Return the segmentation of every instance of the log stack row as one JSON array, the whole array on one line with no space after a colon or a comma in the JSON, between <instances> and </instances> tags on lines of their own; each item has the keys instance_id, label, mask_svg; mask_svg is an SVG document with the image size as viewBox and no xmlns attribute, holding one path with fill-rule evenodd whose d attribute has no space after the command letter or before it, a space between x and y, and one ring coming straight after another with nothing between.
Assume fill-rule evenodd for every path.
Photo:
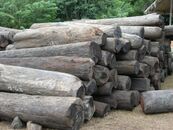
<instances>
[{"instance_id":1,"label":"log stack row","mask_svg":"<svg viewBox=\"0 0 173 130\"><path fill-rule=\"evenodd\" d=\"M14 37L13 49L0 52L0 63L6 65L0 65L0 69L2 73L0 77L0 82L3 86L0 91L9 93L2 93L2 100L8 99L8 103L3 101L1 105L3 110L0 109L0 113L3 113L4 118L11 119L18 115L24 121L31 121L40 124L44 126L62 129L79 129L84 119L89 121L93 115L96 117L105 117L111 109L116 109L131 110L140 103L140 93L145 91L156 90L160 89L160 82L164 80L167 73L171 74L172 70L172 60L170 56L170 43L165 42L164 23L161 15L151 14L148 15L124 18L119 18L95 20L83 20L59 23L49 23L33 24L30 29L19 32ZM40 112L47 110L48 106L51 111L42 117L35 118L31 115L33 106L29 104L38 104L34 113L40 115ZM21 102L8 110L12 112L12 108L21 108L22 112L15 112L9 115L5 108L13 102ZM26 103L27 111L23 111L23 107L19 106ZM32 100L24 100L29 97ZM38 109L43 106L44 110ZM13 93L23 93L21 94L11 94ZM55 108L58 108L57 114ZM51 103L46 102L51 100Z\"/></svg>"}]
</instances>

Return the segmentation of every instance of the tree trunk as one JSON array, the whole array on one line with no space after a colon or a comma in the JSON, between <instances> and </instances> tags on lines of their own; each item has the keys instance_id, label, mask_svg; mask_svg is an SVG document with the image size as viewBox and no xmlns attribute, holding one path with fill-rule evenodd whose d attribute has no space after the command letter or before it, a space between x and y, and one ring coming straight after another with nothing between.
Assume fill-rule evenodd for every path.
<instances>
[{"instance_id":1,"label":"tree trunk","mask_svg":"<svg viewBox=\"0 0 173 130\"><path fill-rule=\"evenodd\" d=\"M31 57L42 57L59 56L72 56L87 57L91 58L96 62L98 62L101 58L101 50L99 46L96 43L92 42L81 42L83 43L68 44L64 45L50 46L46 47L34 48L26 49L12 50L1 52L0 53L0 58L14 58Z\"/></svg>"},{"instance_id":2,"label":"tree trunk","mask_svg":"<svg viewBox=\"0 0 173 130\"><path fill-rule=\"evenodd\" d=\"M93 68L95 64L90 58L71 57L62 56L58 56L54 57L37 57L19 58L0 58L0 63L3 64L18 66L27 67L38 69L40 69L54 71L62 72L71 74L76 76L82 79L83 80L88 80L92 79L93 75Z\"/></svg>"},{"instance_id":3,"label":"tree trunk","mask_svg":"<svg viewBox=\"0 0 173 130\"><path fill-rule=\"evenodd\" d=\"M110 96L112 93L112 91L114 87L114 83L112 82L108 82L102 86L98 87L97 91L95 95L102 96Z\"/></svg>"},{"instance_id":4,"label":"tree trunk","mask_svg":"<svg viewBox=\"0 0 173 130\"><path fill-rule=\"evenodd\" d=\"M144 27L140 26L120 26L120 28L122 32L122 33L126 33L130 34L137 35L143 38L144 36Z\"/></svg>"},{"instance_id":5,"label":"tree trunk","mask_svg":"<svg viewBox=\"0 0 173 130\"><path fill-rule=\"evenodd\" d=\"M131 44L129 40L123 38L119 38L120 42L122 45L122 47L120 53L124 54L128 53L131 47Z\"/></svg>"},{"instance_id":6,"label":"tree trunk","mask_svg":"<svg viewBox=\"0 0 173 130\"><path fill-rule=\"evenodd\" d=\"M110 52L106 51L102 51L102 57L100 61L97 63L100 65L111 68L115 68L116 66L116 58L114 54Z\"/></svg>"},{"instance_id":7,"label":"tree trunk","mask_svg":"<svg viewBox=\"0 0 173 130\"><path fill-rule=\"evenodd\" d=\"M160 39L162 36L162 28L158 27L144 27L144 31L145 29L144 34L144 38L152 40Z\"/></svg>"},{"instance_id":8,"label":"tree trunk","mask_svg":"<svg viewBox=\"0 0 173 130\"><path fill-rule=\"evenodd\" d=\"M54 27L50 27L35 29L29 29L16 34L14 37L15 44L14 42L14 44L16 49L27 48L32 48L39 47L56 45L67 44L75 43L80 42L90 41L94 41L100 45L104 45L107 37L105 33L104 33L99 29L94 27L82 25L83 26L77 26L73 25L75 26L66 26Z\"/></svg>"},{"instance_id":9,"label":"tree trunk","mask_svg":"<svg viewBox=\"0 0 173 130\"><path fill-rule=\"evenodd\" d=\"M137 75L139 72L139 62L137 61L117 61L117 67L116 68L118 72L118 74L127 75Z\"/></svg>"},{"instance_id":10,"label":"tree trunk","mask_svg":"<svg viewBox=\"0 0 173 130\"><path fill-rule=\"evenodd\" d=\"M119 90L130 90L131 88L131 80L129 76L118 75L118 80L119 84L117 88Z\"/></svg>"},{"instance_id":11,"label":"tree trunk","mask_svg":"<svg viewBox=\"0 0 173 130\"><path fill-rule=\"evenodd\" d=\"M91 120L94 114L95 110L94 101L92 96L85 96L83 100L84 108L84 119L87 121Z\"/></svg>"},{"instance_id":12,"label":"tree trunk","mask_svg":"<svg viewBox=\"0 0 173 130\"><path fill-rule=\"evenodd\" d=\"M162 16L158 14L147 14L149 15L137 16L130 17L118 18L112 18L106 19L90 20L80 20L80 22L85 23L96 24L111 25L117 24L121 26L161 26L161 28L164 24L164 20Z\"/></svg>"},{"instance_id":13,"label":"tree trunk","mask_svg":"<svg viewBox=\"0 0 173 130\"><path fill-rule=\"evenodd\" d=\"M121 43L120 44L120 40L116 38L107 38L107 40L105 44L102 48L104 50L111 51L109 52L115 53L119 53L122 47L123 47Z\"/></svg>"},{"instance_id":14,"label":"tree trunk","mask_svg":"<svg viewBox=\"0 0 173 130\"><path fill-rule=\"evenodd\" d=\"M53 128L61 130L79 130L79 129L83 122L84 118L83 104L81 100L79 98L71 97L64 97L44 96L35 96L20 94L4 93L0 93L0 107L1 105L0 113L0 117L1 119L10 120L17 116L25 122L30 121L40 124L46 127Z\"/></svg>"},{"instance_id":15,"label":"tree trunk","mask_svg":"<svg viewBox=\"0 0 173 130\"><path fill-rule=\"evenodd\" d=\"M91 81L83 81L85 88L85 93L86 95L90 95L94 94L97 90L97 88L96 81L93 79L89 80Z\"/></svg>"},{"instance_id":16,"label":"tree trunk","mask_svg":"<svg viewBox=\"0 0 173 130\"><path fill-rule=\"evenodd\" d=\"M110 112L110 105L108 105L108 104L96 101L94 101L94 104L96 109L94 115L96 117L104 117L109 114L107 113Z\"/></svg>"},{"instance_id":17,"label":"tree trunk","mask_svg":"<svg viewBox=\"0 0 173 130\"><path fill-rule=\"evenodd\" d=\"M173 99L172 101L173 94L173 90L160 90L158 91L151 91L143 93L142 92L141 105L142 109L146 115L147 114L161 113L166 112L173 112Z\"/></svg>"},{"instance_id":18,"label":"tree trunk","mask_svg":"<svg viewBox=\"0 0 173 130\"><path fill-rule=\"evenodd\" d=\"M121 60L122 61L127 60L131 61L132 60L138 60L139 58L138 51L136 50L130 50L128 53L124 54L119 53L117 56L117 60Z\"/></svg>"},{"instance_id":19,"label":"tree trunk","mask_svg":"<svg viewBox=\"0 0 173 130\"><path fill-rule=\"evenodd\" d=\"M131 89L134 90L136 90L140 92L148 91L150 87L150 80L147 78L133 78L131 79L132 81L132 85Z\"/></svg>"},{"instance_id":20,"label":"tree trunk","mask_svg":"<svg viewBox=\"0 0 173 130\"><path fill-rule=\"evenodd\" d=\"M96 81L96 83L99 87L100 86L106 83L109 79L109 74L110 72L108 71L110 70L105 67L98 65L97 64L94 68L94 76L93 76Z\"/></svg>"},{"instance_id":21,"label":"tree trunk","mask_svg":"<svg viewBox=\"0 0 173 130\"><path fill-rule=\"evenodd\" d=\"M76 77L72 75L58 72L47 71L21 67L4 65L0 64L0 74L1 72L0 79L0 91L22 93L34 95L38 95L55 96L72 96L79 97L83 98L85 94L85 90L83 85L81 81Z\"/></svg>"},{"instance_id":22,"label":"tree trunk","mask_svg":"<svg viewBox=\"0 0 173 130\"><path fill-rule=\"evenodd\" d=\"M136 35L124 33L122 33L122 37L130 41L131 45L131 48L134 49L139 49L143 44L143 38L140 37Z\"/></svg>"}]
</instances>

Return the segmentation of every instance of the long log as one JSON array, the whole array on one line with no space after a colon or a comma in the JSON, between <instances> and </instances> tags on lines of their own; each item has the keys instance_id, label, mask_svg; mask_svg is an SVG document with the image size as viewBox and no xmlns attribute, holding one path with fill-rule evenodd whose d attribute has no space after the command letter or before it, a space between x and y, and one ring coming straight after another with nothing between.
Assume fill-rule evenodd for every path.
<instances>
[{"instance_id":1,"label":"long log","mask_svg":"<svg viewBox=\"0 0 173 130\"><path fill-rule=\"evenodd\" d=\"M137 50L130 50L128 53L124 54L119 53L117 56L117 60L123 61L126 60L130 60L128 61L134 60L138 60L139 58L139 54Z\"/></svg>"},{"instance_id":2,"label":"long log","mask_svg":"<svg viewBox=\"0 0 173 130\"><path fill-rule=\"evenodd\" d=\"M144 36L144 27L140 26L120 26L120 28L123 34L124 33L125 33L137 35L143 38Z\"/></svg>"},{"instance_id":3,"label":"long log","mask_svg":"<svg viewBox=\"0 0 173 130\"><path fill-rule=\"evenodd\" d=\"M118 85L117 90L130 90L131 88L131 80L129 76L118 75L118 80L119 84Z\"/></svg>"},{"instance_id":4,"label":"long log","mask_svg":"<svg viewBox=\"0 0 173 130\"><path fill-rule=\"evenodd\" d=\"M93 79L89 80L91 81L83 81L85 88L85 93L86 95L90 95L94 94L97 90L97 88L96 81Z\"/></svg>"},{"instance_id":5,"label":"long log","mask_svg":"<svg viewBox=\"0 0 173 130\"><path fill-rule=\"evenodd\" d=\"M100 61L97 63L100 65L111 68L115 68L116 66L116 58L114 54L110 52L106 51L103 51L102 49L102 57Z\"/></svg>"},{"instance_id":6,"label":"long log","mask_svg":"<svg viewBox=\"0 0 173 130\"><path fill-rule=\"evenodd\" d=\"M111 95L114 87L114 83L112 82L108 82L102 86L98 87L97 92L96 91L95 95L102 96L107 96Z\"/></svg>"},{"instance_id":7,"label":"long log","mask_svg":"<svg viewBox=\"0 0 173 130\"><path fill-rule=\"evenodd\" d=\"M140 37L136 35L124 33L122 33L122 37L129 40L131 44L131 48L133 49L137 49L140 48L143 44L143 38Z\"/></svg>"},{"instance_id":8,"label":"long log","mask_svg":"<svg viewBox=\"0 0 173 130\"><path fill-rule=\"evenodd\" d=\"M105 50L109 51L113 53L119 53L121 49L123 46L120 42L121 41L117 38L109 37L111 38L107 38L105 45L103 45L102 49Z\"/></svg>"},{"instance_id":9,"label":"long log","mask_svg":"<svg viewBox=\"0 0 173 130\"><path fill-rule=\"evenodd\" d=\"M143 93L142 92L141 105L142 109L145 114L164 113L162 112L173 112L173 99L172 101L173 94L173 90L160 90L156 91L151 91Z\"/></svg>"},{"instance_id":10,"label":"long log","mask_svg":"<svg viewBox=\"0 0 173 130\"><path fill-rule=\"evenodd\" d=\"M99 29L94 27L88 26L82 25L84 26L69 26L51 27L35 29L29 29L16 34L14 37L14 44L16 49L27 48L31 48L47 46L57 45L74 43L81 42L90 41L94 41L98 43L100 45L104 45L106 41L106 34L104 33Z\"/></svg>"},{"instance_id":11,"label":"long log","mask_svg":"<svg viewBox=\"0 0 173 130\"><path fill-rule=\"evenodd\" d=\"M94 104L96 109L94 115L96 117L105 117L107 114L108 116L108 114L110 111L110 105L102 102L94 101Z\"/></svg>"},{"instance_id":12,"label":"long log","mask_svg":"<svg viewBox=\"0 0 173 130\"><path fill-rule=\"evenodd\" d=\"M131 89L134 90L136 90L140 92L148 91L150 87L150 80L147 78L133 78L131 79L132 81Z\"/></svg>"},{"instance_id":13,"label":"long log","mask_svg":"<svg viewBox=\"0 0 173 130\"><path fill-rule=\"evenodd\" d=\"M87 121L91 120L94 114L95 110L94 101L92 96L85 96L83 100L84 108L84 119Z\"/></svg>"},{"instance_id":14,"label":"long log","mask_svg":"<svg viewBox=\"0 0 173 130\"><path fill-rule=\"evenodd\" d=\"M132 74L137 75L139 72L139 62L137 61L117 61L117 67L116 68L118 72L118 74L121 74L124 75L122 74L127 75L134 75Z\"/></svg>"},{"instance_id":15,"label":"long log","mask_svg":"<svg viewBox=\"0 0 173 130\"><path fill-rule=\"evenodd\" d=\"M99 24L108 25L117 24L121 26L163 26L164 24L164 20L162 16L158 14L147 14L149 15L137 16L130 17L116 18L103 19L93 20L81 20L82 23Z\"/></svg>"},{"instance_id":16,"label":"long log","mask_svg":"<svg viewBox=\"0 0 173 130\"><path fill-rule=\"evenodd\" d=\"M37 95L56 96L72 96L79 97L83 98L85 94L85 89L81 81L76 77L72 75L59 72L47 71L21 67L15 66L4 65L0 64L0 70L1 74L0 79L0 85L1 83L0 91L29 94L33 95Z\"/></svg>"},{"instance_id":17,"label":"long log","mask_svg":"<svg viewBox=\"0 0 173 130\"><path fill-rule=\"evenodd\" d=\"M3 64L18 66L27 67L38 69L40 69L54 71L62 72L71 74L76 76L82 79L83 80L88 80L92 79L93 75L93 68L95 64L91 59L87 58L73 57L60 56L56 56L54 57L37 57L19 58L0 58L0 63Z\"/></svg>"},{"instance_id":18,"label":"long log","mask_svg":"<svg viewBox=\"0 0 173 130\"><path fill-rule=\"evenodd\" d=\"M105 84L109 79L109 73L110 73L108 68L98 65L96 65L93 70L94 70L93 77L95 80L97 85L99 86Z\"/></svg>"},{"instance_id":19,"label":"long log","mask_svg":"<svg viewBox=\"0 0 173 130\"><path fill-rule=\"evenodd\" d=\"M64 97L44 96L34 96L21 94L3 93L1 91L0 96L0 107L1 105L0 113L0 117L1 119L10 120L14 118L15 116L19 116L20 119L25 122L30 121L40 124L46 127L58 129L63 130L68 130L66 129L73 130L79 130L79 129L83 122L84 118L83 104L81 100L79 98L71 97Z\"/></svg>"},{"instance_id":20,"label":"long log","mask_svg":"<svg viewBox=\"0 0 173 130\"><path fill-rule=\"evenodd\" d=\"M91 58L96 62L98 62L101 58L101 50L99 46L94 42L80 42L82 43L68 44L64 45L60 45L44 47L36 48L24 49L12 50L1 52L0 53L0 58L13 58L30 57L42 57L59 56L72 56L87 57Z\"/></svg>"},{"instance_id":21,"label":"long log","mask_svg":"<svg viewBox=\"0 0 173 130\"><path fill-rule=\"evenodd\" d=\"M49 27L65 26L88 26L98 28L104 32L106 34L107 34L108 37L117 37L117 38L121 37L121 30L119 26L114 24L115 25L107 25L93 24L81 23L76 20L77 21L64 22L60 22L44 23L35 23L29 28L31 29L35 29Z\"/></svg>"},{"instance_id":22,"label":"long log","mask_svg":"<svg viewBox=\"0 0 173 130\"><path fill-rule=\"evenodd\" d=\"M144 31L145 29L144 34L144 38L152 40L160 39L162 36L162 28L158 27L144 27Z\"/></svg>"}]
</instances>

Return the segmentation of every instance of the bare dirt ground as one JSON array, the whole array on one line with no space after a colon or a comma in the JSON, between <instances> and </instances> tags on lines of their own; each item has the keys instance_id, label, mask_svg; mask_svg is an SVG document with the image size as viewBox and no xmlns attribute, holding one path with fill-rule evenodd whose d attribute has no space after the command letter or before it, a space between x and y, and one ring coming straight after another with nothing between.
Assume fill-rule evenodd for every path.
<instances>
[{"instance_id":1,"label":"bare dirt ground","mask_svg":"<svg viewBox=\"0 0 173 130\"><path fill-rule=\"evenodd\" d=\"M82 130L173 130L172 124L173 120L173 113L160 114L152 115L145 115L142 111L140 107L141 106L137 106L132 112L126 111L112 111L107 117L103 118L94 118L90 121L87 123L85 123L81 129ZM171 76L167 78L164 84L162 84L162 89L173 89L173 76ZM9 123L5 122L1 122L0 125L0 130L13 130L9 128ZM19 129L22 130L27 130L25 129ZM49 129L44 129L47 130Z\"/></svg>"}]
</instances>

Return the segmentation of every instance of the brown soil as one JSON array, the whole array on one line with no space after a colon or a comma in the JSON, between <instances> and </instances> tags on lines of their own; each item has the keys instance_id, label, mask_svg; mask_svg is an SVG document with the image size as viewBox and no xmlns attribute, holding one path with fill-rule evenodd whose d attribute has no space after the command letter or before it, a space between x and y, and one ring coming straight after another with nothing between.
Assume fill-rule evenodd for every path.
<instances>
[{"instance_id":1,"label":"brown soil","mask_svg":"<svg viewBox=\"0 0 173 130\"><path fill-rule=\"evenodd\" d=\"M139 106L138 105L132 112L128 111L112 111L109 115L104 118L94 118L90 121L87 123L85 123L81 129L82 130L173 130L172 125L173 117L173 113L169 113L152 115L145 115L142 111L141 107ZM173 87L173 76L171 76L167 78L164 84L162 84L162 89L172 89ZM0 125L0 130L13 130L9 128L9 123L5 122L1 122ZM19 129L22 130L27 130L25 129Z\"/></svg>"}]
</instances>

